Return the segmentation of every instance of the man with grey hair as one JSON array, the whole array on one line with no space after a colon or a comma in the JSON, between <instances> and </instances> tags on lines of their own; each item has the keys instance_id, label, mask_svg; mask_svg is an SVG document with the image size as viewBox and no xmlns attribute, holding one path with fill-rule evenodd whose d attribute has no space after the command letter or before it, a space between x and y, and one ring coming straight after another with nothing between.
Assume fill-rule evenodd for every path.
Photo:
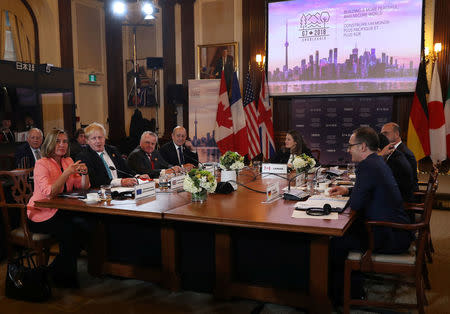
<instances>
[{"instance_id":1,"label":"man with grey hair","mask_svg":"<svg viewBox=\"0 0 450 314\"><path fill-rule=\"evenodd\" d=\"M154 149L156 149L158 139L156 134L150 131L146 131L141 135L140 144L130 154L127 159L128 167L136 173L147 174L152 178L156 178L159 177L160 171L163 169L173 168L167 171L179 171L181 167L175 166L175 167L165 161L158 151Z\"/></svg>"},{"instance_id":2,"label":"man with grey hair","mask_svg":"<svg viewBox=\"0 0 450 314\"><path fill-rule=\"evenodd\" d=\"M28 131L27 136L27 142L21 146L18 147L15 153L15 163L17 168L29 168L34 167L36 161L40 159L42 155L41 154L40 148L42 144L43 140L43 134L41 130L37 128L33 128Z\"/></svg>"}]
</instances>

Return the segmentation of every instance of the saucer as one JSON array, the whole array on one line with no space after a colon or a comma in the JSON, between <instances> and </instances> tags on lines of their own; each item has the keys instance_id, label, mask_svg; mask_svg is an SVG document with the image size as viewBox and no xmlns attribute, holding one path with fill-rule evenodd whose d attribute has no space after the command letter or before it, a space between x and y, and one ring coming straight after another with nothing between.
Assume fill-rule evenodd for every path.
<instances>
[{"instance_id":1,"label":"saucer","mask_svg":"<svg viewBox=\"0 0 450 314\"><path fill-rule=\"evenodd\" d=\"M87 204L95 204L99 202L101 200L99 199L88 199L90 200L86 199L83 199L83 203L84 202Z\"/></svg>"}]
</instances>

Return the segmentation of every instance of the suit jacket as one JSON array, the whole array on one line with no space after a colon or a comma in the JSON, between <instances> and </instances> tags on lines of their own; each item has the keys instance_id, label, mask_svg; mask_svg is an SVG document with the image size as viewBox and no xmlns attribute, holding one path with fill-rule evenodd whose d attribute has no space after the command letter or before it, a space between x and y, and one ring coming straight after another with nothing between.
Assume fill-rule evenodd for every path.
<instances>
[{"instance_id":1,"label":"suit jacket","mask_svg":"<svg viewBox=\"0 0 450 314\"><path fill-rule=\"evenodd\" d=\"M19 168L23 166L23 161L26 160L30 164L26 165L30 167L35 167L35 157L28 142L27 142L22 145L18 147L17 148L15 154L15 164L17 168Z\"/></svg>"},{"instance_id":2,"label":"suit jacket","mask_svg":"<svg viewBox=\"0 0 450 314\"><path fill-rule=\"evenodd\" d=\"M181 165L178 159L178 155L175 146L175 145L172 140L171 142L164 144L159 151L161 155L165 161L172 165L176 165L181 166ZM186 163L190 163L194 164L194 166L198 167L198 154L193 152L188 149L183 145L183 154L185 162Z\"/></svg>"},{"instance_id":3,"label":"suit jacket","mask_svg":"<svg viewBox=\"0 0 450 314\"><path fill-rule=\"evenodd\" d=\"M281 150L277 151L273 157L270 160L271 163L287 163L291 154L289 150L283 147ZM302 153L306 154L306 155L315 159L312 154L311 150L305 145L303 145L302 148ZM317 164L317 159L316 162Z\"/></svg>"},{"instance_id":4,"label":"suit jacket","mask_svg":"<svg viewBox=\"0 0 450 314\"><path fill-rule=\"evenodd\" d=\"M402 152L398 150L394 150L393 152L386 161L387 164L391 170L399 188L403 199L406 202L412 200L413 193L415 186L413 176L413 172L409 163L405 156Z\"/></svg>"},{"instance_id":5,"label":"suit jacket","mask_svg":"<svg viewBox=\"0 0 450 314\"><path fill-rule=\"evenodd\" d=\"M154 166L153 168L146 152L142 150L140 146L132 151L128 157L127 162L128 167L137 174L148 174L151 178L155 178L159 177L161 169L166 169L172 166L168 163L167 163L158 151L153 151L151 156Z\"/></svg>"},{"instance_id":6,"label":"suit jacket","mask_svg":"<svg viewBox=\"0 0 450 314\"><path fill-rule=\"evenodd\" d=\"M52 185L62 174L61 168L53 158L48 158L44 157L37 161L34 170L34 189L33 194L29 201L28 205L27 214L29 219L35 222L40 222L48 220L59 210L55 208L48 208L34 207L34 202L49 197ZM70 192L75 188L81 188L82 178L79 174L71 174L65 183L67 191ZM72 164L73 164L73 160L69 157L61 159L61 165L64 170ZM61 187L60 193L64 191L64 187Z\"/></svg>"},{"instance_id":7,"label":"suit jacket","mask_svg":"<svg viewBox=\"0 0 450 314\"><path fill-rule=\"evenodd\" d=\"M93 188L98 188L102 185L110 184L111 180L109 178L107 170L102 160L97 152L88 147L86 151L82 152L77 155L76 159L81 161L87 165L91 186ZM113 162L116 169L129 173L131 172L126 163L122 158L120 154L117 149L113 146L105 145L105 149L109 156ZM125 174L119 171L117 171L118 178L130 177Z\"/></svg>"},{"instance_id":8,"label":"suit jacket","mask_svg":"<svg viewBox=\"0 0 450 314\"><path fill-rule=\"evenodd\" d=\"M411 150L406 146L404 142L402 142L397 148L396 150L398 150L402 152L405 156L409 163L410 164L413 175L414 189L416 191L418 190L418 186L417 167L417 162L415 156Z\"/></svg>"},{"instance_id":9,"label":"suit jacket","mask_svg":"<svg viewBox=\"0 0 450 314\"><path fill-rule=\"evenodd\" d=\"M355 185L351 192L349 201L348 203L352 210L357 211L360 217L365 220L376 221L382 221L400 223L410 223L409 219L403 207L403 201L398 186L390 169L383 158L374 153L359 163L356 169L356 180ZM386 253L393 252L407 248L413 236L408 232L397 232L390 228L378 227L374 229L374 235L375 249Z\"/></svg>"},{"instance_id":10,"label":"suit jacket","mask_svg":"<svg viewBox=\"0 0 450 314\"><path fill-rule=\"evenodd\" d=\"M231 89L232 79L234 71L234 61L232 56L228 55L226 59L225 66L223 66L223 58L221 57L217 60L214 71L215 78L216 78L220 79L221 77L222 70L224 67L224 74L228 92Z\"/></svg>"},{"instance_id":11,"label":"suit jacket","mask_svg":"<svg viewBox=\"0 0 450 314\"><path fill-rule=\"evenodd\" d=\"M72 139L69 144L70 148L70 154L71 158L75 160L77 155L81 152L87 150L88 145L85 145L84 147L79 144L76 139Z\"/></svg>"}]
</instances>

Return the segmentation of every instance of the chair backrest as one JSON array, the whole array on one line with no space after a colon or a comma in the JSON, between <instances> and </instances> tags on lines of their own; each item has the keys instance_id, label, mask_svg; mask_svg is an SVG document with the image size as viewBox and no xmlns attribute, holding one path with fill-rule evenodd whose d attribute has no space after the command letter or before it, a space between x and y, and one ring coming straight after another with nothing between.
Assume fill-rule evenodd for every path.
<instances>
[{"instance_id":1,"label":"chair backrest","mask_svg":"<svg viewBox=\"0 0 450 314\"><path fill-rule=\"evenodd\" d=\"M316 160L318 162L320 162L320 158L321 152L319 149L311 149L311 152L313 156Z\"/></svg>"},{"instance_id":2,"label":"chair backrest","mask_svg":"<svg viewBox=\"0 0 450 314\"><path fill-rule=\"evenodd\" d=\"M0 171L0 177L6 177L12 179L13 185L11 188L11 194L14 201L18 204L26 205L31 197L33 193L33 188L30 182L30 176L33 171L33 168L26 169L17 169L9 171Z\"/></svg>"}]
</instances>

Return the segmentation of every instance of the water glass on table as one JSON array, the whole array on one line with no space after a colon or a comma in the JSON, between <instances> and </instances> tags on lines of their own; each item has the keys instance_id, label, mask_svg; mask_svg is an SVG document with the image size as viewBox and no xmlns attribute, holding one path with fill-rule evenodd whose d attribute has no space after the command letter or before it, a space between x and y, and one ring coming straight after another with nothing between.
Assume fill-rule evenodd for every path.
<instances>
[{"instance_id":1,"label":"water glass on table","mask_svg":"<svg viewBox=\"0 0 450 314\"><path fill-rule=\"evenodd\" d=\"M101 185L100 187L99 194L100 200L104 201L109 202L112 200L112 196L111 187L110 185Z\"/></svg>"},{"instance_id":2,"label":"water glass on table","mask_svg":"<svg viewBox=\"0 0 450 314\"><path fill-rule=\"evenodd\" d=\"M347 166L347 174L350 175L355 173L355 164L353 163L348 163Z\"/></svg>"}]
</instances>

